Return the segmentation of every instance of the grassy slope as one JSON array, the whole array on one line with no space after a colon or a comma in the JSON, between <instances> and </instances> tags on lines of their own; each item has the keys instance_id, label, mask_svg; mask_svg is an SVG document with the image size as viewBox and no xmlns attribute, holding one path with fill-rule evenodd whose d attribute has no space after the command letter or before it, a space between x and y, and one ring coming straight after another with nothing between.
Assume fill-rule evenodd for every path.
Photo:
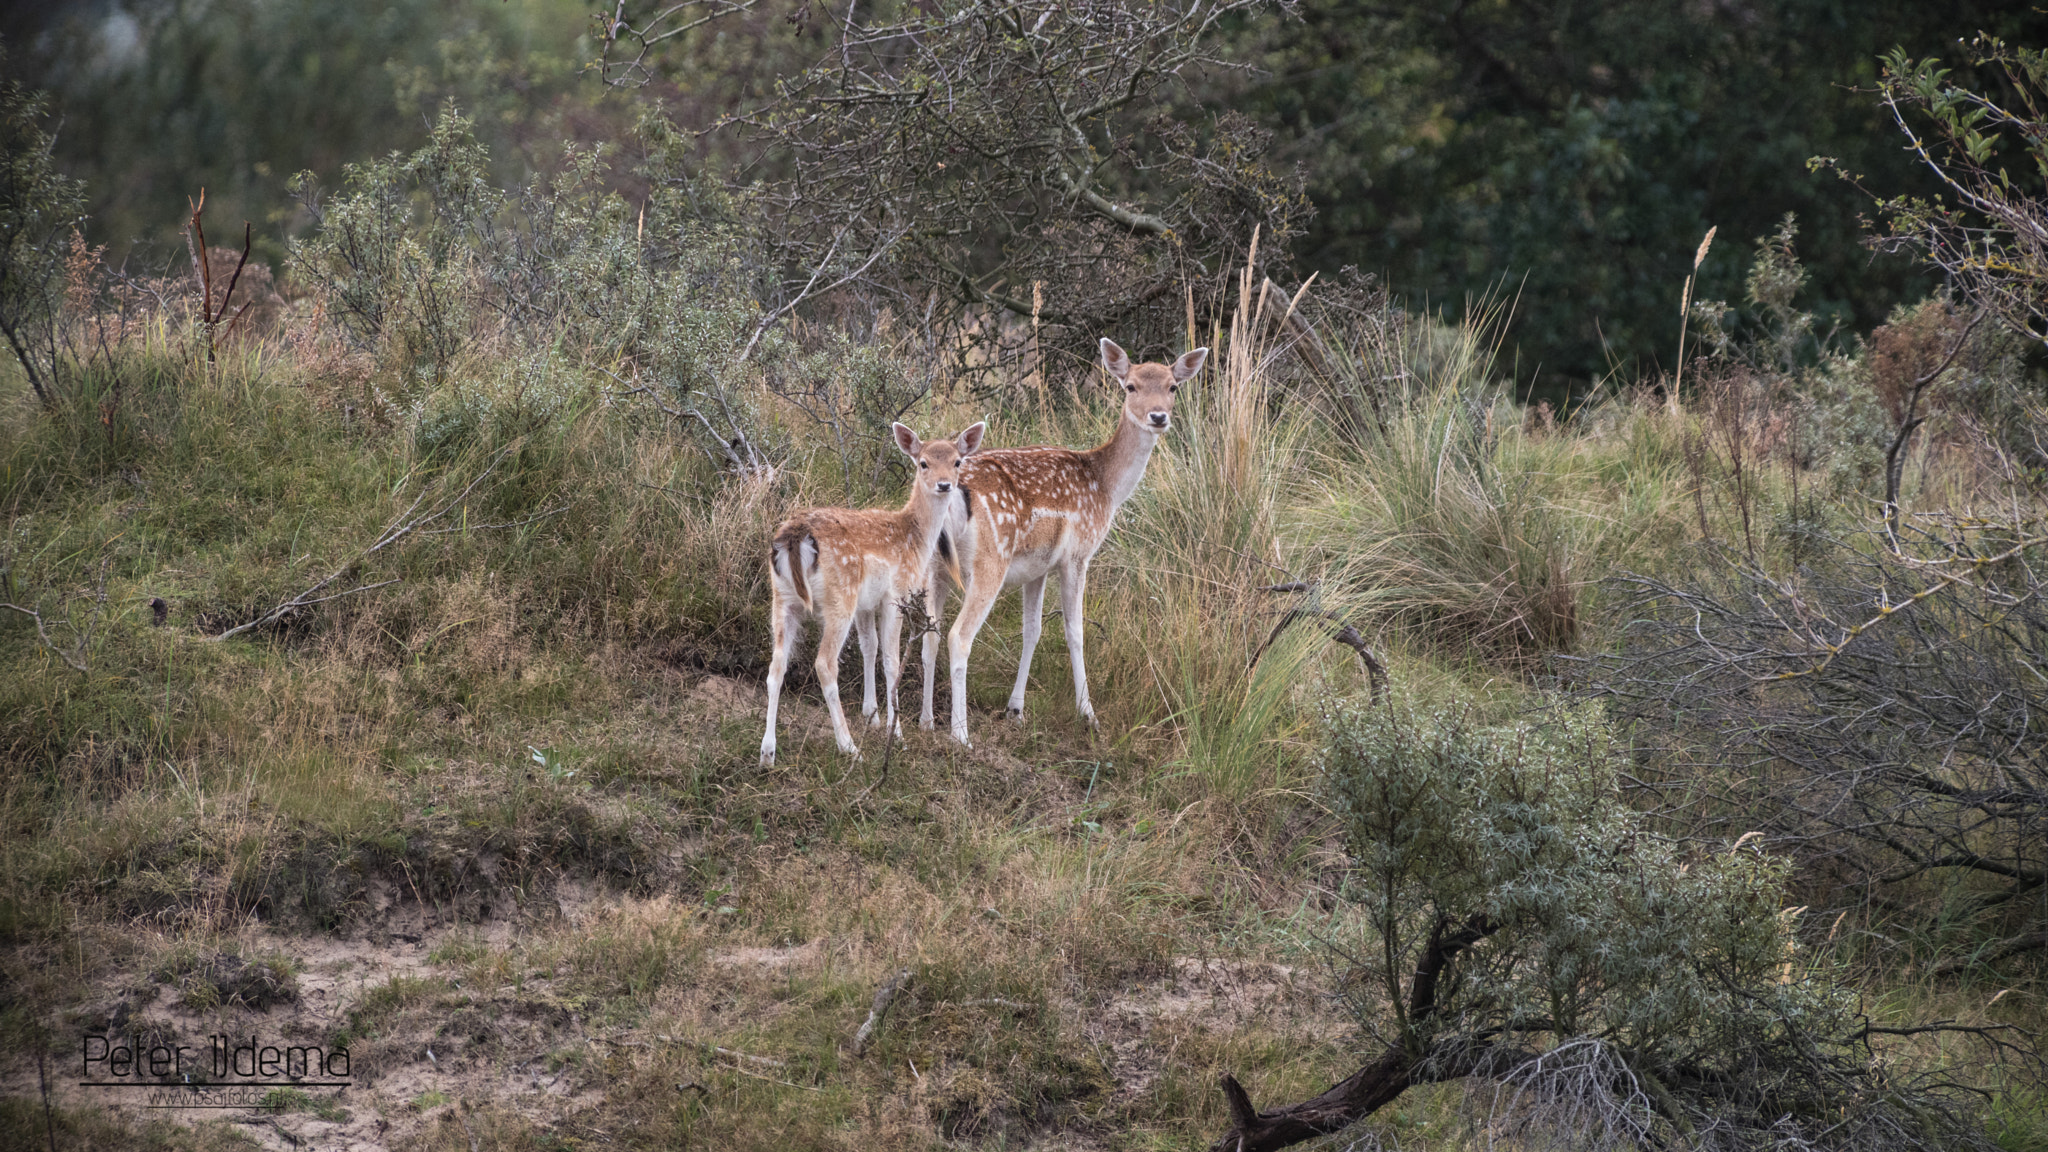
<instances>
[{"instance_id":1,"label":"grassy slope","mask_svg":"<svg viewBox=\"0 0 2048 1152\"><path fill-rule=\"evenodd\" d=\"M53 415L13 399L0 428L9 597L42 611L60 649L92 618L82 674L55 657L24 618L0 621L0 743L8 762L0 831L1 1039L17 1055L176 999L184 1022L254 1022L190 958L247 952L319 976L319 941L389 939L401 917L432 946L417 970L359 970L320 1028L356 1046L368 1075L413 1086L429 1044L495 1068L539 1068L584 1094L557 1108L475 1078L354 1102L416 1146L926 1147L948 1139L1121 1148L1185 1146L1225 1126L1216 1074L1234 1070L1263 1101L1305 1097L1351 1069L1318 935L1338 854L1307 774L1315 699L1363 690L1352 655L1297 627L1247 672L1274 619L1276 578L1322 578L1322 607L1365 609L1404 692L1481 694L1518 708L1536 652L1600 641L1595 578L1617 566L1654 566L1690 539L1681 414L1626 405L1581 433L1524 434L1512 406L1467 404L1476 358L1419 385L1380 441L1347 444L1310 408L1264 404L1257 348L1241 336L1195 389L1092 580L1090 666L1104 733L1094 739L1075 720L1060 630L1047 627L1022 728L997 719L1014 668L1015 597L993 617L973 669L973 752L916 731L899 751L849 765L799 704L773 771L756 766L765 538L784 509L837 496L836 460L787 412L801 458L770 482L724 482L653 414L591 397L433 442L369 422L302 361L248 353L208 371L162 339ZM996 443L1095 440L1108 416L1024 408L998 416ZM329 591L397 579L224 643L210 637L342 569ZM1461 1133L1443 1097L1420 1096L1374 1123L1411 1144L1456 1145ZM849 1041L879 980L905 966L918 980L863 1059ZM482 477L471 500L401 546L360 557L385 527ZM40 1110L17 1096L0 1148L40 1146ZM1898 1009L1982 994L1902 980L1885 986ZM67 1100L61 1124L81 1146L112 1139L95 1109ZM119 1138L164 1147L230 1138L158 1125ZM917 420L950 430L981 414L943 402ZM32 1090L33 1068L13 1066L7 1091Z\"/></svg>"}]
</instances>

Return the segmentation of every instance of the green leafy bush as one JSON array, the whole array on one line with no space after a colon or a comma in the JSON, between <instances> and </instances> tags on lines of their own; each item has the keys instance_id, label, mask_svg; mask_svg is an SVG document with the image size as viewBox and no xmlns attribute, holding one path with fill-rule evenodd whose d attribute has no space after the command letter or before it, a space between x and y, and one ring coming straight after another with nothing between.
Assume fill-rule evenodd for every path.
<instances>
[{"instance_id":1,"label":"green leafy bush","mask_svg":"<svg viewBox=\"0 0 2048 1152\"><path fill-rule=\"evenodd\" d=\"M1353 865L1343 892L1362 915L1338 946L1373 1061L1327 1094L1305 1104L1257 1113L1233 1080L1227 1086L1236 1126L1218 1147L1275 1148L1347 1125L1422 1083L1466 1079L1491 1086L1469 1093L1492 1131L1574 1147L1953 1149L1985 1144L1963 1100L1888 1067L1871 1049L1873 1030L1830 962L1798 948L1782 905L1788 865L1742 844L1687 843L1659 836L1623 800L1619 785L1628 754L1595 708L1561 711L1544 723L1490 723L1472 708L1406 705L1332 707L1320 768Z\"/></svg>"}]
</instances>

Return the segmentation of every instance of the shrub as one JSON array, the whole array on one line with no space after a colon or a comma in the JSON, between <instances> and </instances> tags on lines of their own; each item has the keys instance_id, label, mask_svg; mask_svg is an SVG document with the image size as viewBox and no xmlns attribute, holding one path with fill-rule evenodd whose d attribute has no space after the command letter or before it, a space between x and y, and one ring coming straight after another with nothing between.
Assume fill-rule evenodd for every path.
<instances>
[{"instance_id":1,"label":"shrub","mask_svg":"<svg viewBox=\"0 0 2048 1152\"><path fill-rule=\"evenodd\" d=\"M67 242L82 219L83 187L57 172L51 157L52 139L42 126L45 100L11 77L0 81L0 331L39 400L48 405L56 399L64 366L56 324L65 283ZM0 70L8 65L4 51L0 50Z\"/></svg>"},{"instance_id":2,"label":"shrub","mask_svg":"<svg viewBox=\"0 0 2048 1152\"><path fill-rule=\"evenodd\" d=\"M1888 538L1822 542L1797 570L1778 575L1731 556L1683 581L1625 576L1627 631L1620 651L1593 664L1592 688L1642 733L1644 763L1635 778L1693 829L1714 834L1761 833L1768 846L1807 865L1813 900L1848 906L1934 907L1965 931L1959 943L2003 956L2048 944L2038 892L2048 876L2048 757L2037 734L2048 715L2048 697L2038 672L2048 641L2048 589L2039 534L1961 521L1936 531L1904 531L1896 554Z\"/></svg>"},{"instance_id":3,"label":"shrub","mask_svg":"<svg viewBox=\"0 0 2048 1152\"><path fill-rule=\"evenodd\" d=\"M1355 931L1335 943L1370 1044L1368 1065L1315 1100L1258 1113L1234 1079L1225 1079L1234 1126L1214 1147L1272 1150L1350 1125L1419 1084L1463 1079L1488 1086L1467 1092L1491 1130L1572 1147L1943 1149L1985 1146L1972 1113L1935 1082L1903 1077L1870 1050L1874 1030L1829 962L1800 953L1781 908L1787 863L1742 845L1685 843L1658 836L1623 802L1619 786L1627 754L1594 708L1561 712L1545 723L1489 724L1471 709L1405 706L1332 706L1320 767L1352 861L1344 893L1361 914Z\"/></svg>"}]
</instances>

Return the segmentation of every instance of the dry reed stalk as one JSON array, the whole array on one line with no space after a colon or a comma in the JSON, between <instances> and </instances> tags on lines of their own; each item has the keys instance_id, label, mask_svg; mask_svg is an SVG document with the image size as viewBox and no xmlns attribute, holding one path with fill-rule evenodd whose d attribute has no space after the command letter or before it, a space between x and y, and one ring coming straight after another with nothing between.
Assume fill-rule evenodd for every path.
<instances>
[{"instance_id":1,"label":"dry reed stalk","mask_svg":"<svg viewBox=\"0 0 2048 1152\"><path fill-rule=\"evenodd\" d=\"M1681 329L1678 347L1678 362L1670 400L1674 406L1678 404L1678 392L1682 381L1685 358L1684 347L1692 293L1697 273L1708 253L1718 228L1717 224L1709 228L1697 249L1691 271L1684 282L1681 303Z\"/></svg>"}]
</instances>

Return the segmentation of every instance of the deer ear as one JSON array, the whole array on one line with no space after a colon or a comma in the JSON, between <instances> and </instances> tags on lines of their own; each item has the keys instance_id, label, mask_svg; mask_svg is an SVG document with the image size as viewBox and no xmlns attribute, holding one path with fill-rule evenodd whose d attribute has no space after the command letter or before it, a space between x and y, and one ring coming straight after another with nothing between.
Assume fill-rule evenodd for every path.
<instances>
[{"instance_id":1,"label":"deer ear","mask_svg":"<svg viewBox=\"0 0 2048 1152\"><path fill-rule=\"evenodd\" d=\"M1119 381L1125 380L1130 372L1131 364L1128 356L1122 348L1105 336L1100 341L1100 349L1103 366Z\"/></svg>"},{"instance_id":2,"label":"deer ear","mask_svg":"<svg viewBox=\"0 0 2048 1152\"><path fill-rule=\"evenodd\" d=\"M1183 354L1172 366L1173 379L1177 382L1183 382L1199 373L1205 362L1209 351L1205 346Z\"/></svg>"},{"instance_id":3,"label":"deer ear","mask_svg":"<svg viewBox=\"0 0 2048 1152\"><path fill-rule=\"evenodd\" d=\"M901 422L892 424L892 430L896 444L905 454L914 458L922 444L913 430Z\"/></svg>"},{"instance_id":4,"label":"deer ear","mask_svg":"<svg viewBox=\"0 0 2048 1152\"><path fill-rule=\"evenodd\" d=\"M980 447L985 431L985 421L979 422L964 430L955 437L955 444L961 456L971 455Z\"/></svg>"}]
</instances>

